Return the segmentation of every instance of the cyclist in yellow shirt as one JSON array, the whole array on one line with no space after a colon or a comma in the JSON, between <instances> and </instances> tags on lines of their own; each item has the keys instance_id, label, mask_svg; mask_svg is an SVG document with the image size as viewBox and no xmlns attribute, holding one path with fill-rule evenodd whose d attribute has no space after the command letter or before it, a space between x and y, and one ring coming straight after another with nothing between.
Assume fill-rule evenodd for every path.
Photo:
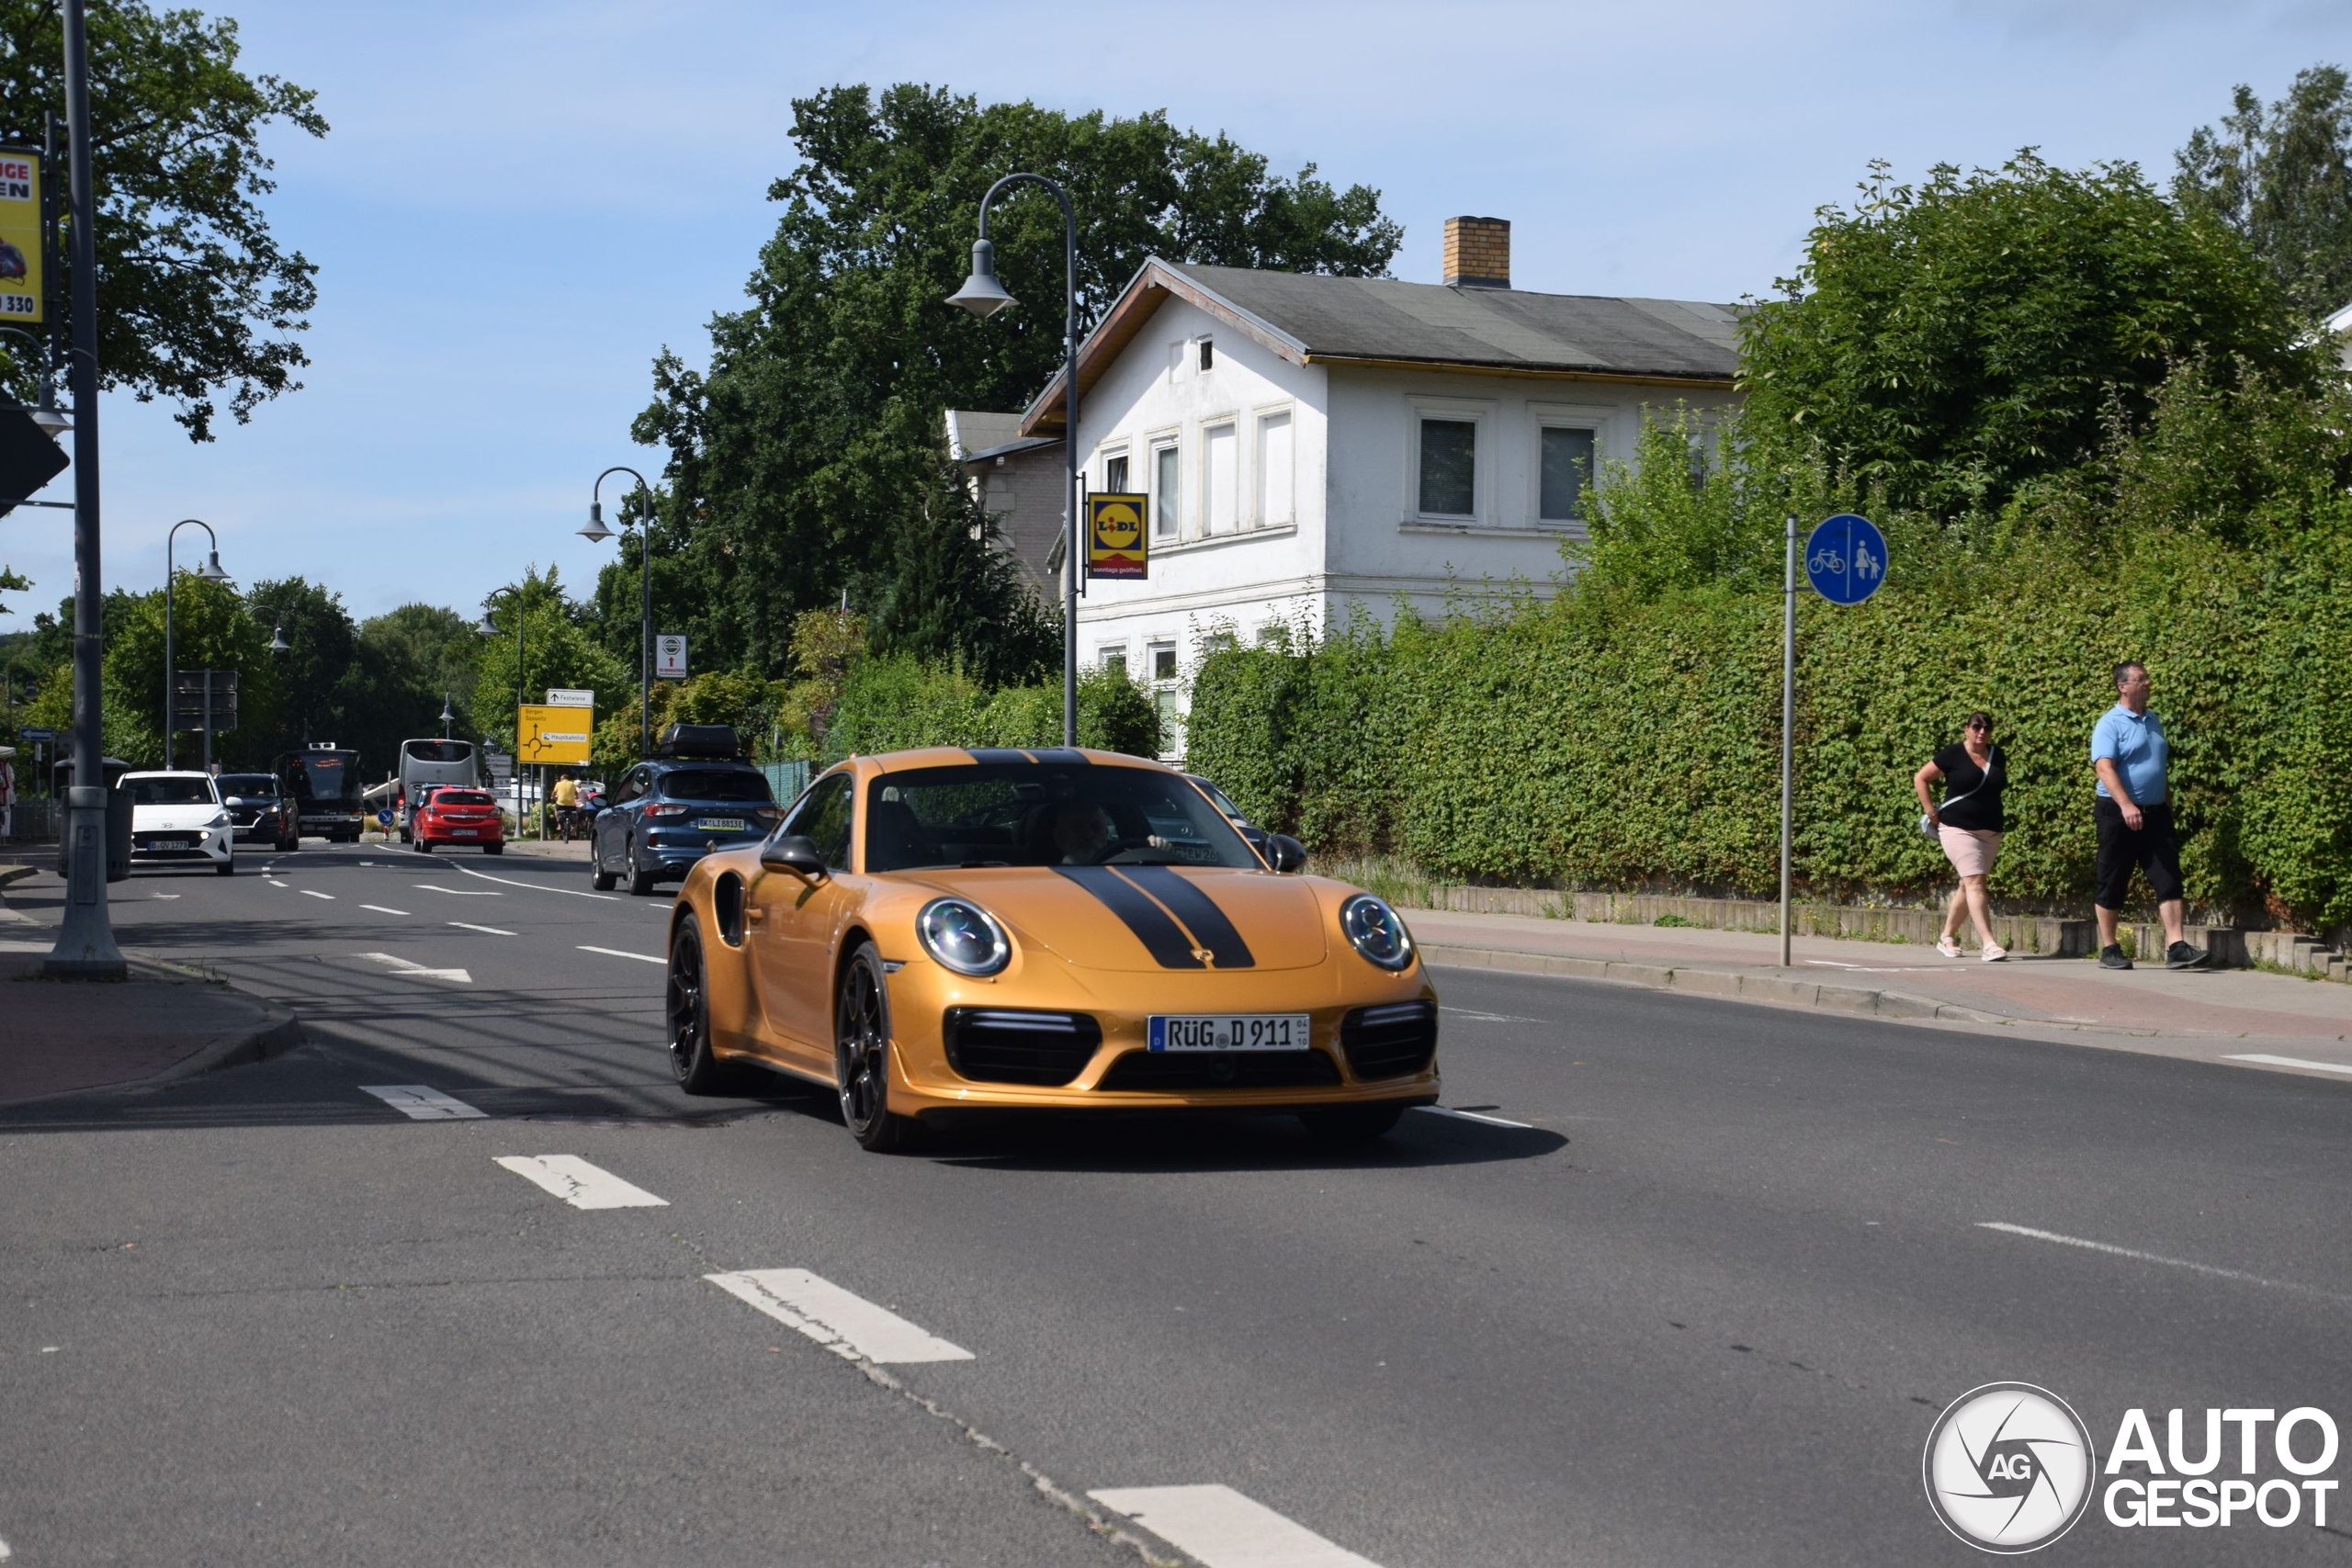
<instances>
[{"instance_id":1,"label":"cyclist in yellow shirt","mask_svg":"<svg viewBox=\"0 0 2352 1568\"><path fill-rule=\"evenodd\" d=\"M558 778L550 792L550 799L556 809L560 831L563 841L571 842L577 822L579 789L576 781L568 773Z\"/></svg>"}]
</instances>

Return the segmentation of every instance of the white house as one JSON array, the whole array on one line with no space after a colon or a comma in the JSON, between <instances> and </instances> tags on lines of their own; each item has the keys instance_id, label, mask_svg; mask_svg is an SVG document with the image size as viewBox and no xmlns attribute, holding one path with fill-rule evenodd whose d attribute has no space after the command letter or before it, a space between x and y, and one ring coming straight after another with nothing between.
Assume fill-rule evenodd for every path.
<instances>
[{"instance_id":1,"label":"white house","mask_svg":"<svg viewBox=\"0 0 2352 1568\"><path fill-rule=\"evenodd\" d=\"M1163 714L1181 722L1183 672L1204 637L1225 630L1249 640L1277 622L1317 636L1359 608L1385 621L1397 601L1440 614L1450 596L1551 590L1565 573L1559 543L1582 532L1580 493L1601 461L1630 452L1644 405L1721 409L1735 401L1736 311L1728 305L1631 298L1544 295L1509 288L1509 224L1498 219L1457 218L1446 223L1446 282L1435 285L1172 264L1154 258L1143 267L1080 350L1080 449L1089 490L1142 491L1151 498L1149 579L1085 583L1079 621L1082 659L1122 662L1162 690ZM1067 436L1060 377L1021 417L1022 438Z\"/></svg>"}]
</instances>

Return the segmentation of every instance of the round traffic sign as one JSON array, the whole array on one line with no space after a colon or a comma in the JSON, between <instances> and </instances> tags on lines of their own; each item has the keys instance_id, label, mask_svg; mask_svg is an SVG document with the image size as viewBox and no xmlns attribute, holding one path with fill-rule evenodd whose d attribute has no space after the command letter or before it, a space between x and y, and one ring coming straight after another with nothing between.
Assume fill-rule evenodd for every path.
<instances>
[{"instance_id":1,"label":"round traffic sign","mask_svg":"<svg viewBox=\"0 0 2352 1568\"><path fill-rule=\"evenodd\" d=\"M1813 530L1804 546L1803 561L1809 583L1821 597L1842 605L1858 604L1870 598L1883 582L1888 564L1888 551L1883 536L1873 524L1857 514L1842 513L1828 517Z\"/></svg>"}]
</instances>

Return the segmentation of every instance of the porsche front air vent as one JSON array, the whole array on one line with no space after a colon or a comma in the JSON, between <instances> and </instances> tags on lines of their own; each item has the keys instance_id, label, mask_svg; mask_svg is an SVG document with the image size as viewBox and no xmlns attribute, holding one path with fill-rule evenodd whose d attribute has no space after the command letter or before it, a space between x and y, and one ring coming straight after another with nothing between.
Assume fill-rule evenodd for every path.
<instances>
[{"instance_id":1,"label":"porsche front air vent","mask_svg":"<svg viewBox=\"0 0 2352 1568\"><path fill-rule=\"evenodd\" d=\"M949 1010L944 1019L944 1043L950 1065L957 1074L967 1080L1037 1086L1060 1086L1074 1080L1091 1059L1101 1042L1101 1027L1092 1016L1078 1013L961 1008Z\"/></svg>"},{"instance_id":2,"label":"porsche front air vent","mask_svg":"<svg viewBox=\"0 0 2352 1568\"><path fill-rule=\"evenodd\" d=\"M1427 1070L1437 1045L1438 1019L1436 1004L1425 999L1354 1010L1344 1018L1340 1037L1351 1068L1357 1079L1369 1080L1408 1076Z\"/></svg>"},{"instance_id":3,"label":"porsche front air vent","mask_svg":"<svg viewBox=\"0 0 2352 1568\"><path fill-rule=\"evenodd\" d=\"M1335 1086L1342 1081L1336 1063L1324 1050L1288 1052L1130 1052L1114 1062L1097 1087L1104 1091L1293 1088Z\"/></svg>"}]
</instances>

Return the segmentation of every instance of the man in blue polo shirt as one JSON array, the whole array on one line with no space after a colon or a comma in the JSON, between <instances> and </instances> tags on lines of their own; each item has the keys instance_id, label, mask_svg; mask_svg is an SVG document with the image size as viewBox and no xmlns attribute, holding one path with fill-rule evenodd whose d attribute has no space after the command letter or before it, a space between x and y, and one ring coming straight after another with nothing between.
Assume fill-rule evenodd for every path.
<instances>
[{"instance_id":1,"label":"man in blue polo shirt","mask_svg":"<svg viewBox=\"0 0 2352 1568\"><path fill-rule=\"evenodd\" d=\"M2159 718L2147 708L2150 683L2145 666L2134 660L2117 666L2113 674L2119 702L2097 721L2091 739L2091 758L2098 781L2095 808L2098 837L2095 906L2103 968L2130 970L2133 965L2120 945L2118 927L2134 868L2142 869L2156 899L2166 939L2166 968L2182 969L2204 965L2209 955L2185 942L2181 872L2167 783L2168 743Z\"/></svg>"}]
</instances>

